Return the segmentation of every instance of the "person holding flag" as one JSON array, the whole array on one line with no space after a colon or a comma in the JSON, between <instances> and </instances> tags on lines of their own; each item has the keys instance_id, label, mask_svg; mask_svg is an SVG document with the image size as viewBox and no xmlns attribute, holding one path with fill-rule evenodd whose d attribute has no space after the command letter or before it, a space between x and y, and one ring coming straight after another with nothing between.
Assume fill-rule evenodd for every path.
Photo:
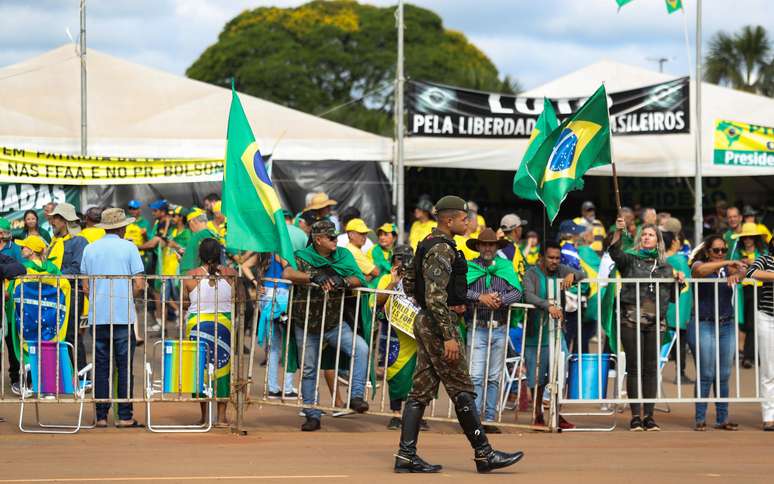
<instances>
[{"instance_id":1,"label":"person holding flag","mask_svg":"<svg viewBox=\"0 0 774 484\"><path fill-rule=\"evenodd\" d=\"M467 298L469 307L468 330L468 353L471 360L470 374L476 394L475 406L483 412L484 422L490 422L482 427L488 433L501 433L499 429L491 423L496 421L496 413L499 397L499 388L503 370L511 313L508 309L510 305L521 301L522 296L521 283L511 262L495 254L512 243L504 239L498 239L495 232L490 228L485 228L478 237L467 240L467 247L481 255L468 263L467 282Z\"/></svg>"}]
</instances>

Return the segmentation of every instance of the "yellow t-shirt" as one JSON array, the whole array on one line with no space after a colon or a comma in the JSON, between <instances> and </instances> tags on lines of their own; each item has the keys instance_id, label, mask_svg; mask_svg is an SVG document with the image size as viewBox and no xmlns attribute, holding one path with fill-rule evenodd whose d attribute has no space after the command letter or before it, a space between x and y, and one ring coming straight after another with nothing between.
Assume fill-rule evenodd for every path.
<instances>
[{"instance_id":1,"label":"yellow t-shirt","mask_svg":"<svg viewBox=\"0 0 774 484\"><path fill-rule=\"evenodd\" d=\"M373 272L376 267L366 254L363 253L361 249L357 247L350 243L348 243L346 247L352 254L357 264L360 269L365 275L369 275Z\"/></svg>"},{"instance_id":2,"label":"yellow t-shirt","mask_svg":"<svg viewBox=\"0 0 774 484\"><path fill-rule=\"evenodd\" d=\"M423 222L416 220L411 226L409 234L409 242L413 249L416 251L418 244L431 233L432 229L437 226L437 222L433 220L430 220Z\"/></svg>"},{"instance_id":3,"label":"yellow t-shirt","mask_svg":"<svg viewBox=\"0 0 774 484\"><path fill-rule=\"evenodd\" d=\"M166 245L162 250L161 258L162 257L161 275L177 275L180 263L180 259L176 250ZM178 235L178 227L170 228L168 239L172 239Z\"/></svg>"},{"instance_id":4,"label":"yellow t-shirt","mask_svg":"<svg viewBox=\"0 0 774 484\"><path fill-rule=\"evenodd\" d=\"M514 271L521 281L526 271L525 259L520 248L518 244L514 244L514 254L513 261Z\"/></svg>"},{"instance_id":5,"label":"yellow t-shirt","mask_svg":"<svg viewBox=\"0 0 774 484\"><path fill-rule=\"evenodd\" d=\"M65 241L70 239L73 236L69 233L63 237L54 237L51 242L49 248L48 256L48 260L52 262L57 268L61 269L62 264L63 260L64 244Z\"/></svg>"},{"instance_id":6,"label":"yellow t-shirt","mask_svg":"<svg viewBox=\"0 0 774 484\"><path fill-rule=\"evenodd\" d=\"M124 238L134 243L138 248L145 242L145 238L143 230L140 226L135 223L132 223L127 226ZM139 253L143 254L144 250Z\"/></svg>"},{"instance_id":7,"label":"yellow t-shirt","mask_svg":"<svg viewBox=\"0 0 774 484\"><path fill-rule=\"evenodd\" d=\"M106 233L104 229L95 227L89 227L82 229L78 235L86 239L90 244L104 237Z\"/></svg>"}]
</instances>

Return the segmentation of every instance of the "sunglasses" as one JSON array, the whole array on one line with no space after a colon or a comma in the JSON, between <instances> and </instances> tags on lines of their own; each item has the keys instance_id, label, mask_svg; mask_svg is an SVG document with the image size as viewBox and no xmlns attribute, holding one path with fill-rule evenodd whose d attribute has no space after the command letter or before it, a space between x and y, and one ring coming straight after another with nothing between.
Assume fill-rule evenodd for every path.
<instances>
[{"instance_id":1,"label":"sunglasses","mask_svg":"<svg viewBox=\"0 0 774 484\"><path fill-rule=\"evenodd\" d=\"M710 251L715 254L724 254L728 252L728 249L725 247L721 247L723 248L711 248Z\"/></svg>"}]
</instances>

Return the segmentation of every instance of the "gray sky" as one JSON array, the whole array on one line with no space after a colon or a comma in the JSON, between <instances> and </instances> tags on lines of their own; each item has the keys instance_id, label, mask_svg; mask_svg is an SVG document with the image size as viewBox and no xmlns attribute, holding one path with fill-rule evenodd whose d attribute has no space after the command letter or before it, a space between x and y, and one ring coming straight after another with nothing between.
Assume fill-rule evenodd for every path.
<instances>
[{"instance_id":1,"label":"gray sky","mask_svg":"<svg viewBox=\"0 0 774 484\"><path fill-rule=\"evenodd\" d=\"M680 13L667 16L664 0L635 0L618 12L614 0L416 0L411 3L432 9L441 15L446 27L463 32L494 61L501 73L513 75L528 89L600 59L609 59L654 69L658 66L647 58L669 58L664 71L682 76L688 72L687 52L684 35L684 20L688 23L691 44L690 59L696 57L693 44L696 0L685 0L686 18ZM225 22L247 8L270 5L287 6L305 3L297 0L88 0L87 45L110 54L181 75L208 45L214 43ZM0 0L0 17L4 20L0 35L0 66L11 64L54 48L68 41L66 28L76 37L79 29L78 0ZM717 30L734 31L747 24L766 25L774 37L774 11L769 0L703 0L704 42ZM363 3L394 6L395 0L372 0Z\"/></svg>"}]
</instances>

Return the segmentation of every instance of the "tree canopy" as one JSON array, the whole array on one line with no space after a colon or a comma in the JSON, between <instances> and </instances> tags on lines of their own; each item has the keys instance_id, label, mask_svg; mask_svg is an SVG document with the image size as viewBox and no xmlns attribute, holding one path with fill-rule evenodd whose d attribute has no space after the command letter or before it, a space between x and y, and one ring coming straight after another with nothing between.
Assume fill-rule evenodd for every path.
<instances>
[{"instance_id":1,"label":"tree canopy","mask_svg":"<svg viewBox=\"0 0 774 484\"><path fill-rule=\"evenodd\" d=\"M705 79L712 83L729 85L733 88L753 93L769 96L774 96L774 47L765 28L761 26L745 26L739 32L731 34L721 31L716 33L711 39L709 45L709 51L705 59Z\"/></svg>"},{"instance_id":2,"label":"tree canopy","mask_svg":"<svg viewBox=\"0 0 774 484\"><path fill-rule=\"evenodd\" d=\"M216 43L205 50L186 72L189 77L225 87L230 86L232 76L239 91L314 114L320 114L347 103L347 106L326 113L326 118L376 133L391 135L393 131L393 97L397 44L395 8L364 5L350 0L324 1L316 0L295 8L262 7L244 11L226 24ZM445 29L439 16L430 10L405 5L405 72L407 77L477 89L510 93L519 90L518 82L507 76L501 80L492 61L459 32Z\"/></svg>"}]
</instances>

